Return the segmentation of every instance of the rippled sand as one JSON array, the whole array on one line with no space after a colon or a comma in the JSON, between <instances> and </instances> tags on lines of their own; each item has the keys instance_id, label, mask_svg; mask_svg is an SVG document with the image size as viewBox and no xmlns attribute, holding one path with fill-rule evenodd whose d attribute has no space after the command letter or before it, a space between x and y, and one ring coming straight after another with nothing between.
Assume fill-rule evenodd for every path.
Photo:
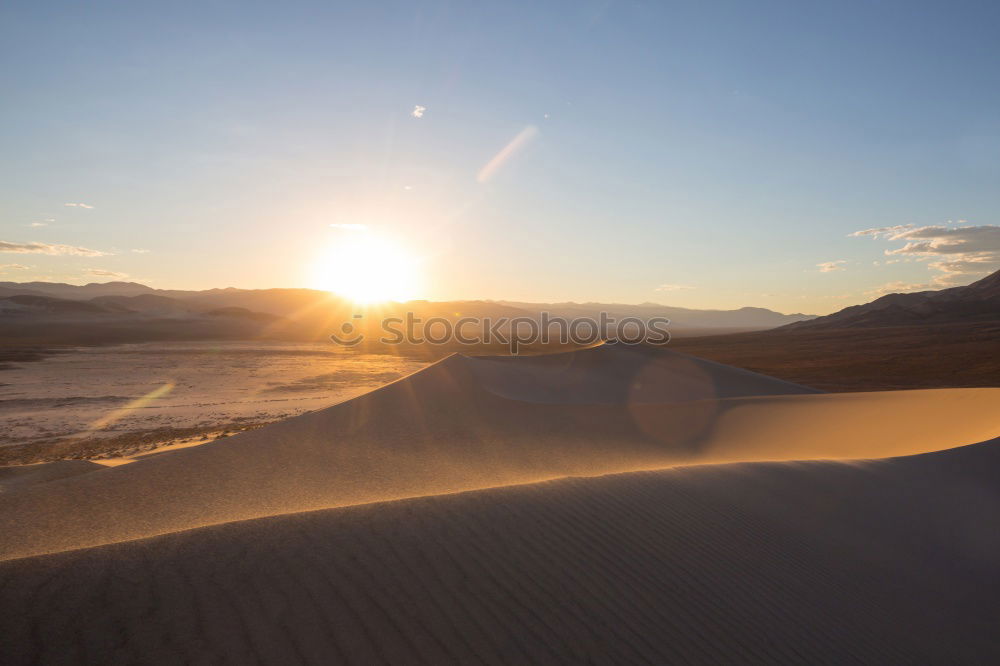
<instances>
[{"instance_id":1,"label":"rippled sand","mask_svg":"<svg viewBox=\"0 0 1000 666\"><path fill-rule=\"evenodd\" d=\"M253 431L110 468L61 468L0 493L0 608L0 661L5 663L209 662L252 663L992 663L1000 658L994 606L1000 587L1000 432L1000 388L829 394L663 350L607 346L553 357L505 360L454 356L355 399Z\"/></svg>"}]
</instances>

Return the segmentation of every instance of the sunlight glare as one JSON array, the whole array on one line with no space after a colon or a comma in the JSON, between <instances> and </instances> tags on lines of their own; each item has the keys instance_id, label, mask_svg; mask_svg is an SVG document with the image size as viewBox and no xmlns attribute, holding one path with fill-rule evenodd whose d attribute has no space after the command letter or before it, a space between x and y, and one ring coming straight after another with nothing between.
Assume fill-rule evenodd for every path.
<instances>
[{"instance_id":1,"label":"sunlight glare","mask_svg":"<svg viewBox=\"0 0 1000 666\"><path fill-rule=\"evenodd\" d=\"M417 258L412 253L390 240L367 231L359 231L337 241L322 253L314 265L312 283L315 288L329 291L355 302L368 304L389 301L408 301L417 297L420 287L420 274Z\"/></svg>"}]
</instances>

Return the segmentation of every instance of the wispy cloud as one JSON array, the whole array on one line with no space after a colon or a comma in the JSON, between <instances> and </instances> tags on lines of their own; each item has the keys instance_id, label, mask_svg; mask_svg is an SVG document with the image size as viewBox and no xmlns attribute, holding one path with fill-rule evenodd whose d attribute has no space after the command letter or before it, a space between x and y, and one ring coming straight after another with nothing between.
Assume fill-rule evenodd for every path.
<instances>
[{"instance_id":1,"label":"wispy cloud","mask_svg":"<svg viewBox=\"0 0 1000 666\"><path fill-rule=\"evenodd\" d=\"M0 271L23 270L28 270L32 267L26 265L18 264L0 264Z\"/></svg>"},{"instance_id":2,"label":"wispy cloud","mask_svg":"<svg viewBox=\"0 0 1000 666\"><path fill-rule=\"evenodd\" d=\"M929 263L927 267L940 273L931 279L934 286L948 286L967 281L973 276L983 275L1000 269L1000 225L970 225L964 224L960 226L934 225L918 227L914 225L900 225L862 230L849 236L866 236L905 243L901 247L886 249L883 254L897 258L886 263L893 263L899 259L921 260L940 259Z\"/></svg>"},{"instance_id":3,"label":"wispy cloud","mask_svg":"<svg viewBox=\"0 0 1000 666\"><path fill-rule=\"evenodd\" d=\"M38 228L48 226L48 224L55 221L54 219L51 218L40 221L34 221L25 226L33 228Z\"/></svg>"},{"instance_id":4,"label":"wispy cloud","mask_svg":"<svg viewBox=\"0 0 1000 666\"><path fill-rule=\"evenodd\" d=\"M87 209L93 209L95 206L84 203L78 202L74 203L70 202L63 205L66 207L75 207Z\"/></svg>"},{"instance_id":5,"label":"wispy cloud","mask_svg":"<svg viewBox=\"0 0 1000 666\"><path fill-rule=\"evenodd\" d=\"M417 105L416 104L410 115L416 118L422 118L426 110L426 106Z\"/></svg>"},{"instance_id":6,"label":"wispy cloud","mask_svg":"<svg viewBox=\"0 0 1000 666\"><path fill-rule=\"evenodd\" d=\"M816 265L820 272L830 272L844 270L843 264L845 264L847 260L835 260L833 261L823 262Z\"/></svg>"},{"instance_id":7,"label":"wispy cloud","mask_svg":"<svg viewBox=\"0 0 1000 666\"><path fill-rule=\"evenodd\" d=\"M892 293L902 293L928 290L933 288L933 285L925 283L909 283L902 281L893 281L864 292L868 297L880 297Z\"/></svg>"},{"instance_id":8,"label":"wispy cloud","mask_svg":"<svg viewBox=\"0 0 1000 666\"><path fill-rule=\"evenodd\" d=\"M875 238L882 237L890 237L893 235L913 228L915 225L908 224L906 225L901 225L881 227L872 228L856 231L847 235L851 237L871 236Z\"/></svg>"},{"instance_id":9,"label":"wispy cloud","mask_svg":"<svg viewBox=\"0 0 1000 666\"><path fill-rule=\"evenodd\" d=\"M663 284L658 286L654 290L656 291L669 292L685 290L691 290L696 288L694 286L679 284Z\"/></svg>"},{"instance_id":10,"label":"wispy cloud","mask_svg":"<svg viewBox=\"0 0 1000 666\"><path fill-rule=\"evenodd\" d=\"M128 274L102 269L89 269L84 273L87 275L97 277L103 277L108 278L121 279L129 277Z\"/></svg>"},{"instance_id":11,"label":"wispy cloud","mask_svg":"<svg viewBox=\"0 0 1000 666\"><path fill-rule=\"evenodd\" d=\"M367 225L358 223L334 223L329 225L332 228L355 231L358 231L367 229Z\"/></svg>"},{"instance_id":12,"label":"wispy cloud","mask_svg":"<svg viewBox=\"0 0 1000 666\"><path fill-rule=\"evenodd\" d=\"M53 244L37 242L19 243L0 241L0 252L23 254L35 254L81 256L93 257L100 256L108 256L110 253L100 251L82 247L57 244Z\"/></svg>"},{"instance_id":13,"label":"wispy cloud","mask_svg":"<svg viewBox=\"0 0 1000 666\"><path fill-rule=\"evenodd\" d=\"M137 254L146 254L150 253L150 250L146 249L145 249L134 248L130 251Z\"/></svg>"},{"instance_id":14,"label":"wispy cloud","mask_svg":"<svg viewBox=\"0 0 1000 666\"><path fill-rule=\"evenodd\" d=\"M889 236L890 240L904 240L908 241L905 247L887 251L886 254L952 254L987 251L995 252L1000 251L1000 226L992 225L950 227L938 225L911 228Z\"/></svg>"},{"instance_id":15,"label":"wispy cloud","mask_svg":"<svg viewBox=\"0 0 1000 666\"><path fill-rule=\"evenodd\" d=\"M953 286L959 283L968 281L969 277L981 276L1000 269L1000 254L987 252L956 255L950 260L935 261L928 264L929 269L940 271L933 279L934 283L941 286Z\"/></svg>"}]
</instances>

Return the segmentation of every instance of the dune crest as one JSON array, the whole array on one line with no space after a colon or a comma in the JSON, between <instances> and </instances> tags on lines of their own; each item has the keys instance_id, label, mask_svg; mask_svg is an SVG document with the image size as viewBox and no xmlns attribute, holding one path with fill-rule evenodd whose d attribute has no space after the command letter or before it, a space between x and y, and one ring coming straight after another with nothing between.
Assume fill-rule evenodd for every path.
<instances>
[{"instance_id":1,"label":"dune crest","mask_svg":"<svg viewBox=\"0 0 1000 666\"><path fill-rule=\"evenodd\" d=\"M821 391L742 369L652 346L605 343L584 350L528 357L464 357L480 387L503 397L520 401L555 404L658 404L750 396L807 394Z\"/></svg>"},{"instance_id":2,"label":"dune crest","mask_svg":"<svg viewBox=\"0 0 1000 666\"><path fill-rule=\"evenodd\" d=\"M139 541L0 563L0 661L11 666L36 663L181 663L206 660L234 663L452 664L493 663L994 663L1000 658L994 610L997 594L1000 440L948 451L858 464L829 462L714 465L584 478L296 514L203 528Z\"/></svg>"},{"instance_id":3,"label":"dune crest","mask_svg":"<svg viewBox=\"0 0 1000 666\"><path fill-rule=\"evenodd\" d=\"M588 373L618 372L609 382L616 387L630 386L620 368L628 364L645 385L670 387L670 371L679 364L647 349L606 347L539 360L501 361L454 356L358 398L264 428L199 446L0 495L0 558L9 559L108 544L216 524L312 510L534 482L568 476L587 476L655 469L681 464L760 460L872 458L939 450L995 437L1000 389L945 390L858 394L816 394L792 384L787 395L776 395L780 381L736 370L740 386L722 385L729 397L704 398L704 394L727 370L684 361L686 383L698 390L658 394L676 400L660 402L622 401L620 389L606 402L591 402L597 382ZM544 365L581 367L578 393L563 403L510 399L497 393L515 388L512 376L545 375Z\"/></svg>"}]
</instances>

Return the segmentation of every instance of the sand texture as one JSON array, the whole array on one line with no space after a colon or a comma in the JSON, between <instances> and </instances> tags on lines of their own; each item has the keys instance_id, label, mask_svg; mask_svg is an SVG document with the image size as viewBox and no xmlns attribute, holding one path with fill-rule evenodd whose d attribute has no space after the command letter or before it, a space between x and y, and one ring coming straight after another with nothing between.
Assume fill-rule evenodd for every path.
<instances>
[{"instance_id":1,"label":"sand texture","mask_svg":"<svg viewBox=\"0 0 1000 666\"><path fill-rule=\"evenodd\" d=\"M988 663L1000 659L995 602L1000 582L1000 458L1000 388L829 394L663 350L607 346L548 358L503 360L454 356L359 398L247 433L123 465L45 481L0 493L0 636L0 663L851 663Z\"/></svg>"}]
</instances>

